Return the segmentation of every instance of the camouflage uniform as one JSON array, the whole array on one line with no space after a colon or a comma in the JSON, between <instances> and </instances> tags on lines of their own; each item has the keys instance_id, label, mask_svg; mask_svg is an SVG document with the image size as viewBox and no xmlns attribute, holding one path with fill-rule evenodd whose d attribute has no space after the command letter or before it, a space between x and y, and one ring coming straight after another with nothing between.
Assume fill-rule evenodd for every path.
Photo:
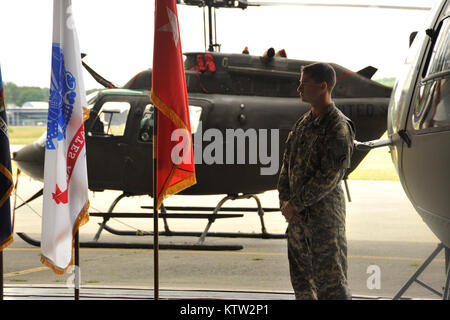
<instances>
[{"instance_id":1,"label":"camouflage uniform","mask_svg":"<svg viewBox=\"0 0 450 320\"><path fill-rule=\"evenodd\" d=\"M287 201L297 212L301 212L305 218L300 221L289 223L287 232L288 246L288 255L292 285L297 299L351 299L347 284L347 248L345 232L345 200L341 184L342 179L350 165L350 160L353 150L354 131L352 122L336 108L333 102L320 117L313 118L311 110L297 121L288 137L278 184L279 195L280 201Z\"/></svg>"}]
</instances>

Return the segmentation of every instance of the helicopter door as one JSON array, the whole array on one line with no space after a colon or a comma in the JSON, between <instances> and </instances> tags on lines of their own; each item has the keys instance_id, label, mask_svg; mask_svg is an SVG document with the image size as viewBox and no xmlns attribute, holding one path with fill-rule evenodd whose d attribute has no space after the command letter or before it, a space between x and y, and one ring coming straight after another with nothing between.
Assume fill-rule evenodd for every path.
<instances>
[{"instance_id":1,"label":"helicopter door","mask_svg":"<svg viewBox=\"0 0 450 320\"><path fill-rule=\"evenodd\" d=\"M415 206L420 208L421 214L432 215L444 212L450 213L450 198L448 194L450 187L450 173L448 169L450 162L450 36L450 17L446 17L437 29L439 33L435 42L424 56L425 63L418 77L417 83L410 107L406 130L410 141L410 145L404 144L402 155L403 174L408 192Z\"/></svg>"},{"instance_id":2,"label":"helicopter door","mask_svg":"<svg viewBox=\"0 0 450 320\"><path fill-rule=\"evenodd\" d=\"M139 128L130 133L130 143L129 148L130 152L126 155L124 167L125 177L125 190L132 193L143 194L152 194L153 184L153 138L154 116L154 106L146 101L139 104L134 112L134 116L130 118L128 125L131 128ZM202 107L190 105L189 109L191 124L191 132L195 133L199 124L200 118L202 111Z\"/></svg>"},{"instance_id":3,"label":"helicopter door","mask_svg":"<svg viewBox=\"0 0 450 320\"><path fill-rule=\"evenodd\" d=\"M152 189L153 163L153 112L154 106L146 101L139 104L134 111L133 117L130 117L129 127L134 129L132 133L130 133L129 146L130 152L126 155L123 170L125 173L124 187L128 192L140 194L151 194Z\"/></svg>"},{"instance_id":4,"label":"helicopter door","mask_svg":"<svg viewBox=\"0 0 450 320\"><path fill-rule=\"evenodd\" d=\"M124 171L122 170L124 163L124 159L128 151L126 132L127 134L126 125L130 108L130 102L124 101L108 101L102 100L98 103L102 103L101 108L94 108L101 111L96 114L92 114L95 118L87 133L87 150L88 172L89 184L92 190L113 189L122 190L124 185Z\"/></svg>"}]
</instances>

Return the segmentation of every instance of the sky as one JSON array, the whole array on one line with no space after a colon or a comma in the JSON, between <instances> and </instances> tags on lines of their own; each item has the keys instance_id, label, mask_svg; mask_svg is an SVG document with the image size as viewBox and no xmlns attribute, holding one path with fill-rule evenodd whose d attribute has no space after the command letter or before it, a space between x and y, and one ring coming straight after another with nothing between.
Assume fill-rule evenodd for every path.
<instances>
[{"instance_id":1,"label":"sky","mask_svg":"<svg viewBox=\"0 0 450 320\"><path fill-rule=\"evenodd\" d=\"M334 62L355 72L369 65L379 68L374 78L395 77L400 69L407 52L409 35L413 31L422 29L429 12L424 10L402 10L371 8L314 7L281 5L268 7L250 7L245 9L217 9L217 39L223 53L240 53L247 45L251 54L260 55L270 47L286 50L288 58L315 61ZM88 55L83 60L105 78L120 86L124 84L137 73L152 66L154 22L154 0L73 0L73 16L79 39L81 51ZM0 59L3 81L16 83L21 86L31 86L50 87L52 23L52 0L0 0ZM182 48L183 52L205 51L203 32L203 9L196 7L178 5L178 13ZM431 7L437 0L349 0L345 1L327 1L327 3L356 3ZM85 89L101 87L88 73L84 72Z\"/></svg>"}]
</instances>

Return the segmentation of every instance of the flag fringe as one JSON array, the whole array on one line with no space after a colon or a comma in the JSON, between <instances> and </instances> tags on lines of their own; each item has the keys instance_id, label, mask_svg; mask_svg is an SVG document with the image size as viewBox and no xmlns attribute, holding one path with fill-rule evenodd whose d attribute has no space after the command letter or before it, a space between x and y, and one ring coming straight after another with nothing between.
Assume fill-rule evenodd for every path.
<instances>
[{"instance_id":1,"label":"flag fringe","mask_svg":"<svg viewBox=\"0 0 450 320\"><path fill-rule=\"evenodd\" d=\"M168 118L174 123L177 128L187 130L187 127L183 120L163 101L154 93L153 89L152 88L150 95L151 100L158 109L160 111Z\"/></svg>"},{"instance_id":2,"label":"flag fringe","mask_svg":"<svg viewBox=\"0 0 450 320\"><path fill-rule=\"evenodd\" d=\"M0 200L0 207L4 206L3 205L10 196L12 192L14 187L13 178L12 174L7 167L0 163L0 173L2 173L11 181L11 185L4 195Z\"/></svg>"},{"instance_id":3,"label":"flag fringe","mask_svg":"<svg viewBox=\"0 0 450 320\"><path fill-rule=\"evenodd\" d=\"M189 187L195 184L196 184L196 178L195 174L192 173L190 176L175 184L169 187L164 186L157 200L157 211L160 207L160 206L165 198L170 195L176 194ZM176 172L177 168L177 166L173 166L170 173L168 178L167 181L170 181L172 176Z\"/></svg>"},{"instance_id":4,"label":"flag fringe","mask_svg":"<svg viewBox=\"0 0 450 320\"><path fill-rule=\"evenodd\" d=\"M196 177L193 172L190 176L175 184L169 187L166 186L167 182L171 180L172 177L178 168L176 164L172 168L164 186L163 187L159 196L157 200L157 211L163 201L167 196L175 194L195 184L196 184ZM172 121L177 128L187 130L187 127L183 120L163 101L158 97L152 89L150 93L150 97L156 108L164 114L168 118ZM156 143L154 141L154 151L156 147Z\"/></svg>"},{"instance_id":5,"label":"flag fringe","mask_svg":"<svg viewBox=\"0 0 450 320\"><path fill-rule=\"evenodd\" d=\"M0 172L4 174L11 182L11 185L4 195L0 200L0 206L1 208L6 201L7 201L11 194L14 188L13 178L11 173L7 167L0 163ZM1 251L11 244L13 241L13 233L7 237L7 238L0 242L0 251Z\"/></svg>"},{"instance_id":6,"label":"flag fringe","mask_svg":"<svg viewBox=\"0 0 450 320\"><path fill-rule=\"evenodd\" d=\"M72 247L71 260L66 268L60 268L56 266L54 262L50 259L41 254L41 258L40 259L41 263L53 270L53 272L60 275L66 273L69 268L73 265L73 256L74 244L75 240L74 237L80 227L87 223L89 221L89 217L88 210L90 205L90 201L88 200L78 216L73 228L72 235Z\"/></svg>"},{"instance_id":7,"label":"flag fringe","mask_svg":"<svg viewBox=\"0 0 450 320\"><path fill-rule=\"evenodd\" d=\"M13 239L13 234L11 234L11 235L0 243L0 251L4 251L2 250L4 249L10 245L14 240Z\"/></svg>"}]
</instances>

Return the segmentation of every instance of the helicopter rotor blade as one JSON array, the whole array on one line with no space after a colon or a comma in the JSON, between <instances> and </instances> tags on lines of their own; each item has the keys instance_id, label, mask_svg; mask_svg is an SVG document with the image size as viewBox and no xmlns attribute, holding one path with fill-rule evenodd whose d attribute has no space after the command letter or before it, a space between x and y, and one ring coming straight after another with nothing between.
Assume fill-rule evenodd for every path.
<instances>
[{"instance_id":1,"label":"helicopter rotor blade","mask_svg":"<svg viewBox=\"0 0 450 320\"><path fill-rule=\"evenodd\" d=\"M410 10L429 10L432 8L430 7L399 5L364 4L344 3L328 3L295 1L291 2L260 2L256 1L252 2L244 1L228 1L220 0L216 1L212 0L177 0L177 4L192 6L205 7L218 7L239 8L244 9L251 6L255 7L264 6L300 6L323 7L367 8L387 9Z\"/></svg>"},{"instance_id":2,"label":"helicopter rotor blade","mask_svg":"<svg viewBox=\"0 0 450 320\"><path fill-rule=\"evenodd\" d=\"M25 201L20 205L15 208L16 209L18 209L25 205L26 205L30 202L43 195L43 187L42 189L35 193L35 194Z\"/></svg>"},{"instance_id":3,"label":"helicopter rotor blade","mask_svg":"<svg viewBox=\"0 0 450 320\"><path fill-rule=\"evenodd\" d=\"M107 80L100 75L96 72L83 61L82 60L82 65L97 82L102 85L106 88L118 88L117 86L108 80ZM85 53L81 53L81 58L83 59L86 55Z\"/></svg>"},{"instance_id":4,"label":"helicopter rotor blade","mask_svg":"<svg viewBox=\"0 0 450 320\"><path fill-rule=\"evenodd\" d=\"M299 2L248 2L248 6L301 6L324 7L343 7L350 8L348 7L359 8L370 8L389 9L412 10L430 10L431 7L407 6L384 5L364 4L347 4L343 3L339 4L335 3L321 3Z\"/></svg>"}]
</instances>

